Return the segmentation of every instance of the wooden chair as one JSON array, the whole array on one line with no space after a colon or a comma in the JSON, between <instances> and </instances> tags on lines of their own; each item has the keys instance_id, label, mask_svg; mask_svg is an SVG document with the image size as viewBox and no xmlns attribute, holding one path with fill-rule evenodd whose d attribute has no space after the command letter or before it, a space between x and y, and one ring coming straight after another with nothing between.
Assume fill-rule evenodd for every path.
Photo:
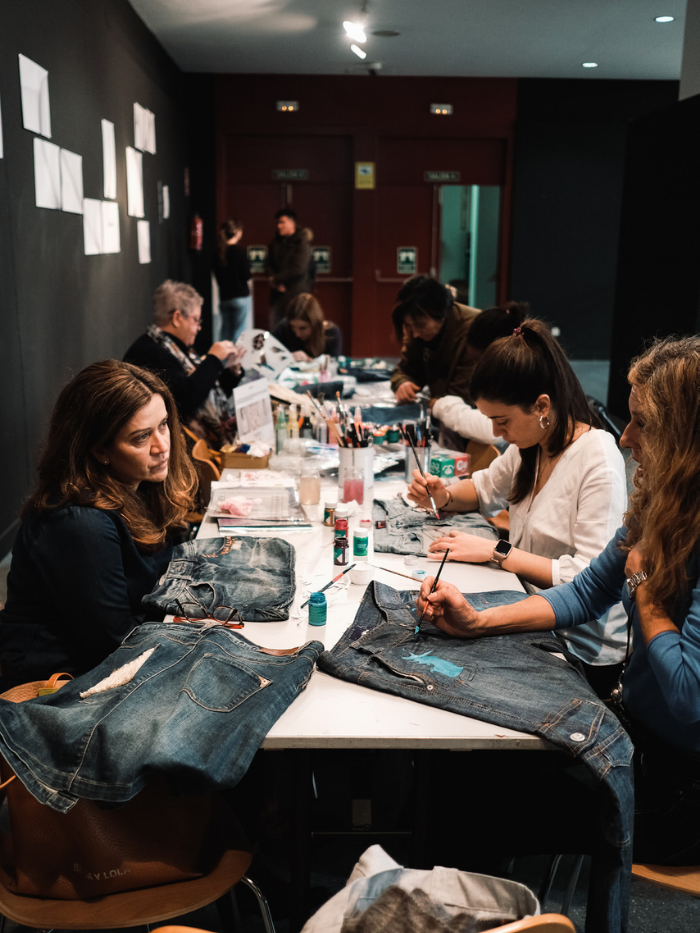
<instances>
[{"instance_id":1,"label":"wooden chair","mask_svg":"<svg viewBox=\"0 0 700 933\"><path fill-rule=\"evenodd\" d=\"M633 864L632 869L632 875L668 889L686 893L694 897L700 897L700 866L669 866Z\"/></svg>"},{"instance_id":2,"label":"wooden chair","mask_svg":"<svg viewBox=\"0 0 700 933\"><path fill-rule=\"evenodd\" d=\"M198 473L200 481L200 486L199 488L201 501L204 506L208 505L211 494L211 483L220 479L221 473L219 467L213 458L212 453L203 439L197 440L192 449L191 455Z\"/></svg>"},{"instance_id":3,"label":"wooden chair","mask_svg":"<svg viewBox=\"0 0 700 933\"><path fill-rule=\"evenodd\" d=\"M488 933L526 933L526 931L541 931L541 933L575 933L575 928L572 922L566 917L560 914L547 913L506 924L492 929Z\"/></svg>"}]
</instances>

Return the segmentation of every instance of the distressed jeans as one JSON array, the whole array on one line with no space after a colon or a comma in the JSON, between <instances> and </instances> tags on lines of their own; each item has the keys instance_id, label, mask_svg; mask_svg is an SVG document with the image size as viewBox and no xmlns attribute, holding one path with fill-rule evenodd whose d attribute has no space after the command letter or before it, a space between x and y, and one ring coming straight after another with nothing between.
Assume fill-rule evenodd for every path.
<instances>
[{"instance_id":1,"label":"distressed jeans","mask_svg":"<svg viewBox=\"0 0 700 933\"><path fill-rule=\"evenodd\" d=\"M437 520L428 513L411 508L400 498L373 501L372 517L375 524L374 539L374 551L424 556L433 540L446 534L453 529L497 541L498 535L495 529L478 513L442 513L441 519ZM385 527L377 527L377 522L385 522Z\"/></svg>"},{"instance_id":2,"label":"distressed jeans","mask_svg":"<svg viewBox=\"0 0 700 933\"><path fill-rule=\"evenodd\" d=\"M286 620L295 594L295 548L288 542L279 538L229 537L189 541L175 548L169 566L152 591L141 600L144 607L197 619L208 617L225 622L238 617L244 620L260 622Z\"/></svg>"},{"instance_id":3,"label":"distressed jeans","mask_svg":"<svg viewBox=\"0 0 700 933\"><path fill-rule=\"evenodd\" d=\"M146 623L131 631L120 647L92 671L68 683L55 693L18 704L0 699L0 751L24 785L41 802L63 813L71 809L80 797L112 804L123 804L139 792L153 773L162 773L175 793L192 794L233 788L245 773L268 731L307 683L323 645L315 640L292 650L266 649L253 644L237 633L215 623Z\"/></svg>"},{"instance_id":4,"label":"distressed jeans","mask_svg":"<svg viewBox=\"0 0 700 933\"><path fill-rule=\"evenodd\" d=\"M586 929L598 933L618 933L626 929L632 856L633 802L632 743L618 720L596 696L583 677L568 661L556 656L563 648L552 632L527 633L467 640L449 636L432 626L416 637L415 591L400 591L376 582L367 588L355 619L335 647L321 655L317 666L327 673L349 681L481 720L542 736L582 764L602 790L598 832L599 844L593 866ZM511 604L527 597L523 593L501 591L465 595L476 609Z\"/></svg>"}]
</instances>

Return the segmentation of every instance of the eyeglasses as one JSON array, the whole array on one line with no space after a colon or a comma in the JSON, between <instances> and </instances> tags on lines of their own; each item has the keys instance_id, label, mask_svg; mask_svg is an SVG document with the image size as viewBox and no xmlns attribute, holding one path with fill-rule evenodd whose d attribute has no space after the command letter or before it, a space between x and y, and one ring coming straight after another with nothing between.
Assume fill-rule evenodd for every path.
<instances>
[{"instance_id":1,"label":"eyeglasses","mask_svg":"<svg viewBox=\"0 0 700 933\"><path fill-rule=\"evenodd\" d=\"M188 314L181 309L175 308L168 313L173 316L178 310L182 316L196 324L198 330L202 328L202 319L201 314L197 317Z\"/></svg>"}]
</instances>

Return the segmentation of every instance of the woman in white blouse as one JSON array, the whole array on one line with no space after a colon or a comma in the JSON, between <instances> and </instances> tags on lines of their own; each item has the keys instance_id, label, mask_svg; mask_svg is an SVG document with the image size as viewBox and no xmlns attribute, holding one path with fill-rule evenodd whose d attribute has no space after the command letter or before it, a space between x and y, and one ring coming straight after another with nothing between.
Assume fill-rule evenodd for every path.
<instances>
[{"instance_id":1,"label":"woman in white blouse","mask_svg":"<svg viewBox=\"0 0 700 933\"><path fill-rule=\"evenodd\" d=\"M456 531L432 543L429 556L441 559L446 548L450 549L449 559L478 563L494 562L521 577L530 593L569 581L601 552L621 523L627 502L624 460L611 434L597 428L582 389L562 349L543 323L530 319L488 347L475 370L470 388L477 407L492 423L495 436L503 438L510 445L503 455L471 478L446 487L438 477L426 476L436 506L443 511L471 511L494 513L508 507L510 516L510 542L494 542ZM591 685L604 697L615 684L626 646L626 617L619 603L602 618L562 634L572 654L581 660ZM416 470L408 497L429 508L425 482Z\"/></svg>"}]
</instances>

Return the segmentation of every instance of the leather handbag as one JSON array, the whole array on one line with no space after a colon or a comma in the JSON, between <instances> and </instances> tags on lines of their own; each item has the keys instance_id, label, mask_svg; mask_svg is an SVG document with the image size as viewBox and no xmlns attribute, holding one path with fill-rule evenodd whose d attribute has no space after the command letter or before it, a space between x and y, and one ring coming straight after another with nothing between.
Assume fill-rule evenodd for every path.
<instances>
[{"instance_id":1,"label":"leather handbag","mask_svg":"<svg viewBox=\"0 0 700 933\"><path fill-rule=\"evenodd\" d=\"M36 800L0 755L0 769L9 817L9 831L0 832L0 874L4 886L15 894L65 900L78 900L202 877L209 872L220 850L212 817L213 804L211 795L172 797L164 780L155 778L127 804L117 808L106 808L93 801L80 799L68 813L61 813ZM56 674L49 680L22 685L2 694L1 699L20 702L54 692L66 683L70 675Z\"/></svg>"}]
</instances>

